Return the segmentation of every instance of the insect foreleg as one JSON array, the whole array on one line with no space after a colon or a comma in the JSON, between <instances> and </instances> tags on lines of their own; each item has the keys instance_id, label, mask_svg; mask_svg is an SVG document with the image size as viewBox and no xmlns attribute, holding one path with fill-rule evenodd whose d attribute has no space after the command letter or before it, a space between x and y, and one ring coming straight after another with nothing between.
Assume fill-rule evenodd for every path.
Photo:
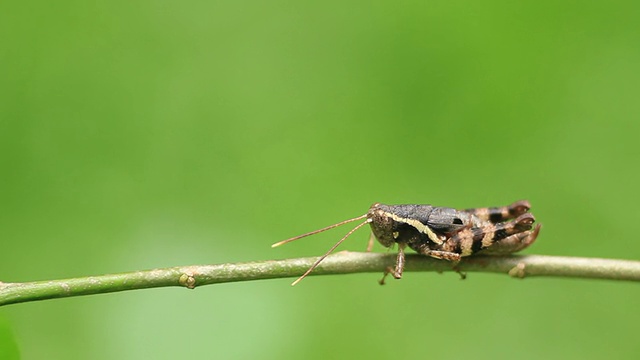
<instances>
[{"instance_id":1,"label":"insect foreleg","mask_svg":"<svg viewBox=\"0 0 640 360\"><path fill-rule=\"evenodd\" d=\"M368 243L366 250L366 252L371 252L373 249L374 244L375 240L375 236L373 232L371 232L370 235Z\"/></svg>"},{"instance_id":2,"label":"insect foreleg","mask_svg":"<svg viewBox=\"0 0 640 360\"><path fill-rule=\"evenodd\" d=\"M399 243L398 246L398 255L397 255L395 268L388 267L386 268L382 279L379 281L380 285L385 285L385 279L390 273L396 279L401 279L404 268L405 260L405 256L404 249L407 245L404 243Z\"/></svg>"}]
</instances>

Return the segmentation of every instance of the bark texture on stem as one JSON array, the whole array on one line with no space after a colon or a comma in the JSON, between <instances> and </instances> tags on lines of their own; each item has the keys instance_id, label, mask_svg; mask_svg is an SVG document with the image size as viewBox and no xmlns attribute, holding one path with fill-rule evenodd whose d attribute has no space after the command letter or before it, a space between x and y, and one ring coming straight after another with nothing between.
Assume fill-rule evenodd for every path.
<instances>
[{"instance_id":1,"label":"bark texture on stem","mask_svg":"<svg viewBox=\"0 0 640 360\"><path fill-rule=\"evenodd\" d=\"M0 306L17 303L65 297L105 293L158 287L179 286L192 289L198 286L219 283L267 279L297 277L306 271L318 258L301 258L258 262L187 266L57 280L16 283L0 282ZM538 276L571 277L577 278L640 281L640 261L608 259L530 255L490 256L474 256L465 258L455 267L449 262L413 254L406 257L405 271L453 271L502 273L519 278ZM310 275L322 275L373 272L382 273L388 266L394 266L396 255L392 254L348 252L344 251L327 257Z\"/></svg>"}]
</instances>

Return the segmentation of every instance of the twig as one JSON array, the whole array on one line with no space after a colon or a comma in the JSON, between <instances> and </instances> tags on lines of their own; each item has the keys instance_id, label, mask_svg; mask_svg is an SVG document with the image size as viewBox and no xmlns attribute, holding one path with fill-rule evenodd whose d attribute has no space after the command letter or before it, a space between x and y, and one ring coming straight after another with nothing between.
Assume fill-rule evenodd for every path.
<instances>
[{"instance_id":1,"label":"twig","mask_svg":"<svg viewBox=\"0 0 640 360\"><path fill-rule=\"evenodd\" d=\"M192 289L201 285L252 280L297 277L310 267L318 257L244 263L176 267L115 274L46 281L19 283L0 283L0 306L17 303L65 297L105 293L159 287L180 286ZM640 281L640 261L531 255L525 256L514 255L501 257L477 256L466 258L454 268L451 262L437 260L415 254L407 256L405 271L453 271L503 273L514 277L547 276ZM347 274L351 273L380 272L395 263L395 254L348 252L344 251L328 257L310 275Z\"/></svg>"}]
</instances>

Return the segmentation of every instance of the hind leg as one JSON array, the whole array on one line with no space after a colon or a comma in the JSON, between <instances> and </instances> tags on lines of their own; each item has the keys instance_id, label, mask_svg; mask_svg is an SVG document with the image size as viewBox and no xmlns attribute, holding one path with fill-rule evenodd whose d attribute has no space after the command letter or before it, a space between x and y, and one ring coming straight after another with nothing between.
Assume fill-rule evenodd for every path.
<instances>
[{"instance_id":1,"label":"hind leg","mask_svg":"<svg viewBox=\"0 0 640 360\"><path fill-rule=\"evenodd\" d=\"M507 243L514 243L518 237L511 237L531 230L535 218L530 213L526 213L519 216L514 220L497 223L495 224L488 222L481 226L465 229L457 233L445 242L442 246L441 250L449 251L459 253L462 257L474 254L482 250L493 246L498 243L509 239ZM506 243L503 248L507 248Z\"/></svg>"},{"instance_id":2,"label":"hind leg","mask_svg":"<svg viewBox=\"0 0 640 360\"><path fill-rule=\"evenodd\" d=\"M489 247L480 251L480 254L493 255L505 255L517 252L522 250L534 243L539 233L541 226L539 223L534 229L511 235L495 243Z\"/></svg>"},{"instance_id":3,"label":"hind leg","mask_svg":"<svg viewBox=\"0 0 640 360\"><path fill-rule=\"evenodd\" d=\"M513 203L509 206L497 207L490 207L467 209L462 211L470 213L485 221L489 221L494 224L516 218L519 216L528 212L530 208L530 203L526 200L522 200Z\"/></svg>"}]
</instances>

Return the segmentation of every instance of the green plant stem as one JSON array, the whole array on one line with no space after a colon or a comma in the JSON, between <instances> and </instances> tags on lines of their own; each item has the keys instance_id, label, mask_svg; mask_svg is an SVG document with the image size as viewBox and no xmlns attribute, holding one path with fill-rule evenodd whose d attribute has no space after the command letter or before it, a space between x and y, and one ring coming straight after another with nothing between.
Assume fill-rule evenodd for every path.
<instances>
[{"instance_id":1,"label":"green plant stem","mask_svg":"<svg viewBox=\"0 0 640 360\"><path fill-rule=\"evenodd\" d=\"M48 299L169 286L180 286L192 289L200 285L253 280L298 277L313 264L317 257L245 263L187 266L57 280L17 283L0 283L0 306L11 304ZM501 257L477 256L466 258L455 267L449 262L413 254L407 256L405 271L452 271L501 273L520 278L535 276L546 276L617 280L640 281L640 261L588 258L526 255L528 256L514 255ZM380 272L395 263L395 254L347 252L343 251L327 257L310 275L347 274L351 273Z\"/></svg>"}]
</instances>

